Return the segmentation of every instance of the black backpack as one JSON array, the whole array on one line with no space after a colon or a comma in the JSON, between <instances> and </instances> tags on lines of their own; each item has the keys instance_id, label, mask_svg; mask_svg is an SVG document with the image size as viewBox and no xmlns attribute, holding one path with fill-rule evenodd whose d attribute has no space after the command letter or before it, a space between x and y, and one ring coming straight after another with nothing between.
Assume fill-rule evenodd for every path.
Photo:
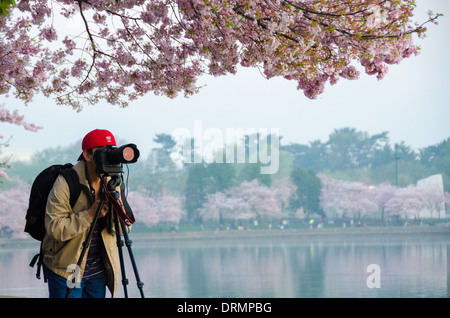
<instances>
[{"instance_id":1,"label":"black backpack","mask_svg":"<svg viewBox=\"0 0 450 318\"><path fill-rule=\"evenodd\" d=\"M63 165L59 164L51 166L45 169L37 176L32 185L26 217L26 223L24 231L30 234L35 239L41 241L41 248L40 253L34 256L30 264L32 268L39 259L36 277L40 279L40 268L42 264L42 241L45 235L46 231L44 223L47 200L49 194L57 177L61 174L68 183L70 191L70 202L72 209L75 204L81 192L81 187L78 176L75 170L71 168L74 166L69 163Z\"/></svg>"}]
</instances>

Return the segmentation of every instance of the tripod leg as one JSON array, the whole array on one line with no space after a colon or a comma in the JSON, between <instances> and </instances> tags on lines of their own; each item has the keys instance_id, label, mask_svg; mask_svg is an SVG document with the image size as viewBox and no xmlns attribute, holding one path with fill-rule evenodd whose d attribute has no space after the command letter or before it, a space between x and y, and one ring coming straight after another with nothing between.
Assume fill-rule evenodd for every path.
<instances>
[{"instance_id":1,"label":"tripod leg","mask_svg":"<svg viewBox=\"0 0 450 318\"><path fill-rule=\"evenodd\" d=\"M140 279L140 278L137 267L131 247L132 243L132 242L129 238L127 230L127 228L125 224L121 223L122 231L125 240L125 244L127 247L132 265L134 273L136 278L138 289L140 290L141 298L145 298L143 290L143 286L144 284Z\"/></svg>"},{"instance_id":2,"label":"tripod leg","mask_svg":"<svg viewBox=\"0 0 450 318\"><path fill-rule=\"evenodd\" d=\"M121 236L119 232L119 222L116 214L115 213L113 217L114 221L114 225L116 230L116 239L118 250L120 263L122 279L122 286L123 284L125 298L128 298L128 294L127 290L128 280L126 277L126 274L124 262L122 248L124 244L121 238Z\"/></svg>"},{"instance_id":3,"label":"tripod leg","mask_svg":"<svg viewBox=\"0 0 450 318\"><path fill-rule=\"evenodd\" d=\"M119 222L119 217L115 211L114 216L114 220L116 231L116 237L119 243L121 234L120 229L122 230L122 234L125 239L125 244L127 247L131 261L132 265L136 278L138 287L140 291L141 297L144 298L143 287L144 284L141 281L139 276L138 271L131 248L131 241L128 236L128 230L126 226L123 222ZM114 200L118 201L120 196L119 192L113 190L113 186L112 185L108 192ZM125 270L123 262L123 256L121 250L122 244L119 248L119 253L121 260L122 276L125 277ZM108 187L109 189L109 182ZM110 210L116 210L115 209ZM128 284L128 280L127 281Z\"/></svg>"},{"instance_id":4,"label":"tripod leg","mask_svg":"<svg viewBox=\"0 0 450 318\"><path fill-rule=\"evenodd\" d=\"M82 251L79 258L78 259L76 268L80 268L81 263L87 250L90 245L92 238L93 231L98 220L100 212L102 209L105 202L104 198L102 198L97 208L94 218L92 222L87 236L85 241L83 242L82 247ZM68 298L73 288L68 286L67 289L66 293L65 298ZM75 273L77 272L75 268L73 274L72 285L74 286L76 281L76 277Z\"/></svg>"}]
</instances>

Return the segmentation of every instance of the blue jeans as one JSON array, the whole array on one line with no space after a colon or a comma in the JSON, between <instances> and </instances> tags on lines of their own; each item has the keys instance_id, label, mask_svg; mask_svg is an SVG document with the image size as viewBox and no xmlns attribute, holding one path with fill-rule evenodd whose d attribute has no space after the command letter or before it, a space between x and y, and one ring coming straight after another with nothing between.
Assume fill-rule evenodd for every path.
<instances>
[{"instance_id":1,"label":"blue jeans","mask_svg":"<svg viewBox=\"0 0 450 318\"><path fill-rule=\"evenodd\" d=\"M82 280L79 287L73 287L69 295L69 298L105 298L106 290L106 272L104 271L100 273L86 278L82 278ZM67 279L56 274L50 270L45 266L43 266L48 283L49 293L49 298L65 298L67 290Z\"/></svg>"}]
</instances>

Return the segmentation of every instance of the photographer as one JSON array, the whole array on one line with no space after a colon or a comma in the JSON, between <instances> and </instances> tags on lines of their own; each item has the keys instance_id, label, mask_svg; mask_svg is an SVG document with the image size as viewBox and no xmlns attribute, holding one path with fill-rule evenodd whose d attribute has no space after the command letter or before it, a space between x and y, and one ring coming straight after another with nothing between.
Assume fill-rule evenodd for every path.
<instances>
[{"instance_id":1,"label":"photographer","mask_svg":"<svg viewBox=\"0 0 450 318\"><path fill-rule=\"evenodd\" d=\"M82 191L75 204L72 208L69 202L70 196L68 184L62 176L58 177L48 197L45 219L46 234L42 244L44 269L48 284L50 298L64 298L68 289L68 282L74 273L69 268L77 263L83 249L83 243L86 239L101 199L102 191L102 180L97 172L94 157L96 151L100 148L111 145L115 146L116 142L114 137L109 131L97 129L87 133L82 142L82 152L73 168L78 176ZM92 238L88 249L75 273L81 275L82 279L70 292L70 298L104 298L107 286L113 297L116 293L120 268L118 253L115 236L113 231L112 212L108 211L110 205L105 203L99 213L98 219L92 231ZM116 191L120 191L119 186Z\"/></svg>"}]
</instances>

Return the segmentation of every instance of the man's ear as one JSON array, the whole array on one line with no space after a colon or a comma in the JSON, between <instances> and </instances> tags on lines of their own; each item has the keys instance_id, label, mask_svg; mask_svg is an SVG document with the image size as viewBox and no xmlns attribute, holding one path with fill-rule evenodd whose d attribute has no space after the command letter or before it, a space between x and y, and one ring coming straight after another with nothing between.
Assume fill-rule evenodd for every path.
<instances>
[{"instance_id":1,"label":"man's ear","mask_svg":"<svg viewBox=\"0 0 450 318\"><path fill-rule=\"evenodd\" d=\"M93 161L93 157L87 150L83 150L83 158L84 158L86 162L90 162Z\"/></svg>"}]
</instances>

